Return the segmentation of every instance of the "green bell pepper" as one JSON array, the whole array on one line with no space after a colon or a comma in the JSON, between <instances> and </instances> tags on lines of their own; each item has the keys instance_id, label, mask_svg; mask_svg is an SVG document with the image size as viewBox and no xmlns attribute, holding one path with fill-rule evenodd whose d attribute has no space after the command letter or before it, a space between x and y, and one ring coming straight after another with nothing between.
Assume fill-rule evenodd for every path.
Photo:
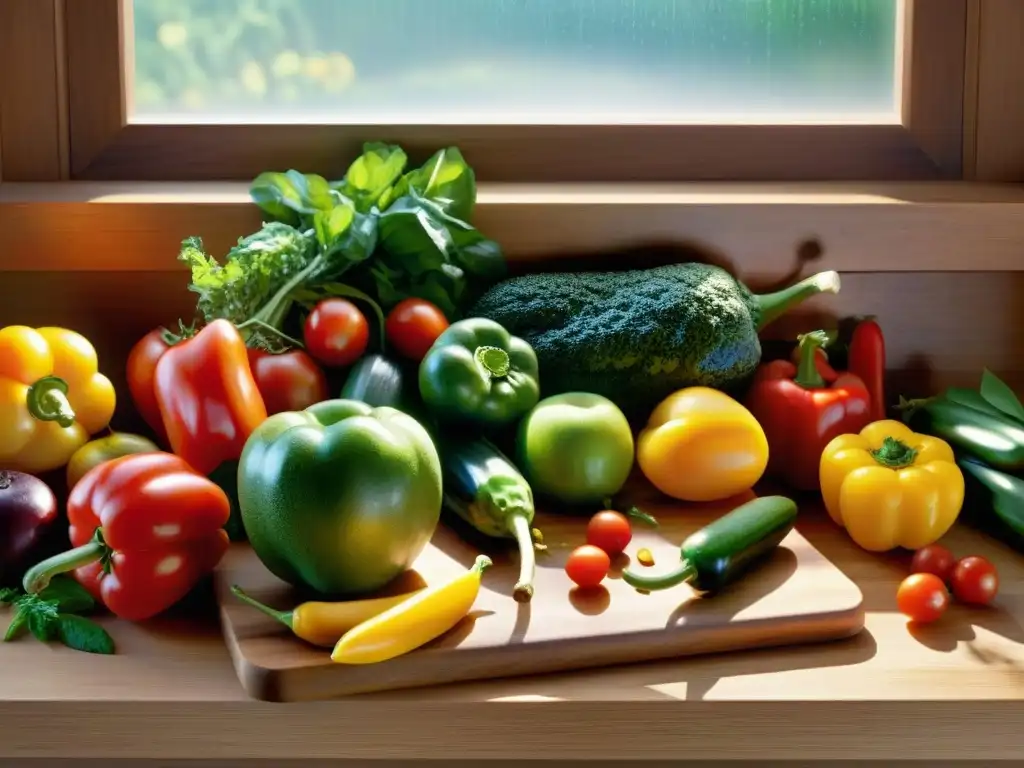
<instances>
[{"instance_id":1,"label":"green bell pepper","mask_svg":"<svg viewBox=\"0 0 1024 768\"><path fill-rule=\"evenodd\" d=\"M512 336L497 322L481 318L469 318L454 323L440 335L422 361L419 370L419 387L423 401L437 418L444 421L469 423L484 426L499 426L513 422L538 403L540 391L537 356L531 346L520 338Z\"/></svg>"},{"instance_id":2,"label":"green bell pepper","mask_svg":"<svg viewBox=\"0 0 1024 768\"><path fill-rule=\"evenodd\" d=\"M270 417L251 434L242 452L238 473L239 506L245 531L257 556L273 574L293 585L327 595L354 596L374 592L409 568L428 544L439 521L442 497L442 476L439 456L427 431L413 417L389 407L376 408L353 400L324 401L300 412L285 412Z\"/></svg>"}]
</instances>

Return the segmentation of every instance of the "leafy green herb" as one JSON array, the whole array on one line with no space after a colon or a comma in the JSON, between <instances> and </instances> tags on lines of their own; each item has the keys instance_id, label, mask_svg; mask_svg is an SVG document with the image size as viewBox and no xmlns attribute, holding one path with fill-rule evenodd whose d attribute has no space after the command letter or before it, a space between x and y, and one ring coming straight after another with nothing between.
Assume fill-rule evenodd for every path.
<instances>
[{"instance_id":1,"label":"leafy green herb","mask_svg":"<svg viewBox=\"0 0 1024 768\"><path fill-rule=\"evenodd\" d=\"M26 594L10 589L0 590L0 601L13 605L15 610L4 636L4 641L10 641L22 635L26 629L40 642L50 642L57 640L74 649L93 653L110 654L114 652L114 642L103 627L77 614L88 612L94 609L96 604L91 595L76 582L67 577L55 577L39 595Z\"/></svg>"},{"instance_id":2,"label":"leafy green herb","mask_svg":"<svg viewBox=\"0 0 1024 768\"><path fill-rule=\"evenodd\" d=\"M980 393L988 403L1016 420L1024 422L1024 407L1011 388L1006 384L995 374L986 368L982 376L980 388Z\"/></svg>"},{"instance_id":3,"label":"leafy green herb","mask_svg":"<svg viewBox=\"0 0 1024 768\"><path fill-rule=\"evenodd\" d=\"M329 182L321 176L294 171L261 173L250 187L251 196L268 220L258 232L240 240L221 262L207 254L199 237L184 240L179 258L191 268L190 290L198 294L197 311L206 322L223 317L242 329L249 343L277 348L283 342L299 345L282 330L296 305L309 306L328 296L352 296L368 304L383 326L383 312L405 298L418 297L435 303L451 319L456 319L476 297L506 273L501 247L478 232L470 223L476 199L475 174L456 147L439 150L421 167L406 171L407 154L395 144L367 143L342 180Z\"/></svg>"}]
</instances>

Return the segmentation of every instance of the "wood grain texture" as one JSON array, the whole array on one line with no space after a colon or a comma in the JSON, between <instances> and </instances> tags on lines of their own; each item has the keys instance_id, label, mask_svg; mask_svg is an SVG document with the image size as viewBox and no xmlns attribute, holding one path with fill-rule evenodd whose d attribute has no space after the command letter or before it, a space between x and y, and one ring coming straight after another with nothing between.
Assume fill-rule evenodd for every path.
<instances>
[{"instance_id":1,"label":"wood grain texture","mask_svg":"<svg viewBox=\"0 0 1024 768\"><path fill-rule=\"evenodd\" d=\"M64 0L4 0L0 6L0 138L5 158L4 178L8 181L38 182L66 180L69 171L67 98L64 47Z\"/></svg>"},{"instance_id":2,"label":"wood grain texture","mask_svg":"<svg viewBox=\"0 0 1024 768\"><path fill-rule=\"evenodd\" d=\"M548 759L800 759L1007 759L1019 757L1019 724L1024 713L1024 558L974 531L958 525L942 541L956 553L985 555L998 565L1003 585L995 606L984 611L955 605L940 623L912 632L896 611L895 591L908 566L903 557L872 555L861 550L819 510L808 506L801 513L797 531L862 590L866 629L852 639L796 647L737 652L568 673L369 694L332 701L274 705L249 700L236 677L213 615L169 616L138 625L103 619L119 646L116 657L99 658L23 640L2 645L6 673L0 677L0 711L9 733L0 743L1 757L68 757L253 758L288 760L303 758L487 759L544 756Z\"/></svg>"},{"instance_id":3,"label":"wood grain texture","mask_svg":"<svg viewBox=\"0 0 1024 768\"><path fill-rule=\"evenodd\" d=\"M971 0L976 4L977 32L976 63L972 65L976 79L974 98L974 173L971 178L985 181L1024 182L1024 4L1014 0Z\"/></svg>"},{"instance_id":4,"label":"wood grain texture","mask_svg":"<svg viewBox=\"0 0 1024 768\"><path fill-rule=\"evenodd\" d=\"M623 256L609 260L620 267L640 244L658 245L677 258L713 259L749 279L777 280L812 259L804 268L833 269L845 272L1024 270L1024 188L958 183L852 183L748 184L743 183L663 185L480 185L474 224L501 243L512 261L546 262L554 256L621 249ZM0 227L6 245L0 252L0 271L35 270L181 270L177 257L183 237L201 235L210 252L220 257L242 236L259 229L260 213L248 198L246 184L200 183L73 183L52 185L6 184L0 190Z\"/></svg>"},{"instance_id":5,"label":"wood grain texture","mask_svg":"<svg viewBox=\"0 0 1024 768\"><path fill-rule=\"evenodd\" d=\"M381 664L352 666L332 663L327 650L304 644L279 623L241 603L229 593L232 583L278 608L290 609L300 601L289 586L272 576L246 544L234 547L216 574L216 588L226 642L243 685L254 698L273 701L308 701L351 694L452 683L467 680L510 677L758 647L809 643L848 637L863 629L862 597L857 587L794 531L755 573L714 598L700 598L687 586L642 595L620 579L623 568L645 569L629 559L643 546L651 550L656 561L651 571L669 572L679 561L679 545L688 535L751 497L704 506L672 504L649 492L629 498L659 520L657 531L636 523L627 553L615 559L610 576L599 589L576 590L563 569L571 549L586 543L586 519L540 514L535 522L550 549L539 557L534 599L525 605L510 597L518 575L518 557L510 555L508 547L487 542L471 543L443 525L412 569L417 582L433 586L447 582L472 566L482 544L495 563L484 575L481 593L466 619L425 648Z\"/></svg>"}]
</instances>

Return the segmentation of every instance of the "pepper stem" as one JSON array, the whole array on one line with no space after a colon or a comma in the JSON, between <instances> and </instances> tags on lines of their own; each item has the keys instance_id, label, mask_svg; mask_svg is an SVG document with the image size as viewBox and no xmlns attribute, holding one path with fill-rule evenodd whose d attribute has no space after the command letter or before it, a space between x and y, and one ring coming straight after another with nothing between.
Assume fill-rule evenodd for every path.
<instances>
[{"instance_id":1,"label":"pepper stem","mask_svg":"<svg viewBox=\"0 0 1024 768\"><path fill-rule=\"evenodd\" d=\"M238 585L231 585L230 590L233 595L244 603L253 608L278 621L290 629L293 629L293 612L276 610L258 601L247 594Z\"/></svg>"},{"instance_id":2,"label":"pepper stem","mask_svg":"<svg viewBox=\"0 0 1024 768\"><path fill-rule=\"evenodd\" d=\"M493 378L502 378L508 375L511 367L510 359L508 354L505 350L491 346L480 346L475 351L474 356L477 361L488 373Z\"/></svg>"},{"instance_id":3,"label":"pepper stem","mask_svg":"<svg viewBox=\"0 0 1024 768\"><path fill-rule=\"evenodd\" d=\"M649 591L657 591L693 581L697 576L696 568L688 561L683 559L674 571L658 575L646 575L627 570L622 573L622 580L634 588Z\"/></svg>"},{"instance_id":4,"label":"pepper stem","mask_svg":"<svg viewBox=\"0 0 1024 768\"><path fill-rule=\"evenodd\" d=\"M770 294L758 295L754 297L760 311L760 317L757 323L757 330L761 330L787 311L810 297L823 292L837 294L840 290L840 279L838 273L834 271L826 271L812 276L789 287Z\"/></svg>"},{"instance_id":5,"label":"pepper stem","mask_svg":"<svg viewBox=\"0 0 1024 768\"><path fill-rule=\"evenodd\" d=\"M470 570L477 573L482 573L489 567L493 565L493 561L487 555L479 555L476 559Z\"/></svg>"},{"instance_id":6,"label":"pepper stem","mask_svg":"<svg viewBox=\"0 0 1024 768\"><path fill-rule=\"evenodd\" d=\"M892 437L885 437L880 448L870 452L875 461L881 465L893 469L901 469L912 465L916 458L918 451L899 440Z\"/></svg>"},{"instance_id":7,"label":"pepper stem","mask_svg":"<svg viewBox=\"0 0 1024 768\"><path fill-rule=\"evenodd\" d=\"M824 387L826 383L818 370L817 363L818 350L828 345L831 340L830 334L822 330L799 335L799 362L797 372L793 382L804 389L819 389Z\"/></svg>"},{"instance_id":8,"label":"pepper stem","mask_svg":"<svg viewBox=\"0 0 1024 768\"><path fill-rule=\"evenodd\" d=\"M31 415L39 421L56 422L64 429L74 425L76 417L75 413L67 397L68 385L64 379L54 376L48 376L39 380L29 387L27 395L27 406Z\"/></svg>"},{"instance_id":9,"label":"pepper stem","mask_svg":"<svg viewBox=\"0 0 1024 768\"><path fill-rule=\"evenodd\" d=\"M509 529L515 538L520 554L520 570L518 580L514 587L513 596L516 602L524 603L530 601L534 593L533 583L536 571L536 562L533 538L529 518L525 510L516 510L511 513L507 519Z\"/></svg>"},{"instance_id":10,"label":"pepper stem","mask_svg":"<svg viewBox=\"0 0 1024 768\"><path fill-rule=\"evenodd\" d=\"M104 561L105 569L109 567L109 562L112 552L103 539L101 529L97 529L95 536L86 544L51 557L30 568L23 577L23 590L28 594L37 594L48 587L53 577L85 566L98 561Z\"/></svg>"}]
</instances>

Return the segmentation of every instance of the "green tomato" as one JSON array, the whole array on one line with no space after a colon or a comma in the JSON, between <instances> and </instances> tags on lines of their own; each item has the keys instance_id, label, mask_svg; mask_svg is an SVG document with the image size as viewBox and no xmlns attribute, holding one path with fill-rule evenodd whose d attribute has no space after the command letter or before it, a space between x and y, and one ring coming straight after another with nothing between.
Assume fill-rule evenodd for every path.
<instances>
[{"instance_id":1,"label":"green tomato","mask_svg":"<svg viewBox=\"0 0 1024 768\"><path fill-rule=\"evenodd\" d=\"M517 442L517 454L520 467L536 493L570 504L598 503L620 491L632 469L634 457L634 443L631 429L622 411L609 399L592 393L567 393L546 398L537 404L521 422Z\"/></svg>"},{"instance_id":2,"label":"green tomato","mask_svg":"<svg viewBox=\"0 0 1024 768\"><path fill-rule=\"evenodd\" d=\"M129 433L113 433L104 437L92 440L79 448L72 456L66 468L67 486L69 491L93 468L108 461L129 455L161 451L159 447L147 438Z\"/></svg>"}]
</instances>

